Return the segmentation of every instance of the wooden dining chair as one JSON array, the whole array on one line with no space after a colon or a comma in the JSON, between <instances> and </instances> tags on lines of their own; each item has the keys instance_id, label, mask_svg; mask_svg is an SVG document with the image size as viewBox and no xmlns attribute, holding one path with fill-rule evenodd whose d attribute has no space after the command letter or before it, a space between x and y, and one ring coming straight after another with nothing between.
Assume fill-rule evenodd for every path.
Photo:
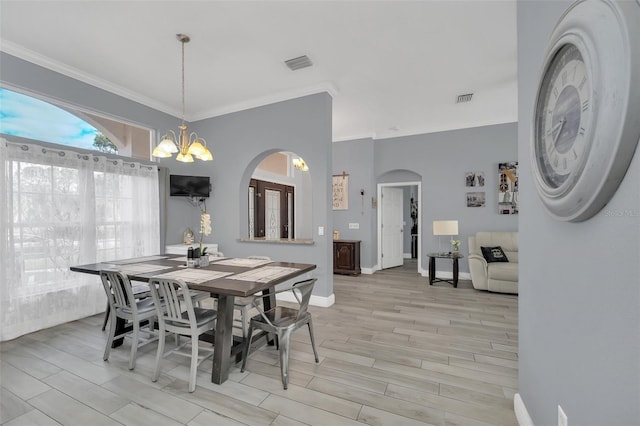
<instances>
[{"instance_id":1,"label":"wooden dining chair","mask_svg":"<svg viewBox=\"0 0 640 426\"><path fill-rule=\"evenodd\" d=\"M155 306L165 306L157 310L159 329L159 341L152 381L156 382L161 372L161 363L163 358L169 355L174 354L190 357L189 393L195 391L197 368L201 362L213 355L213 349L199 348L199 335L214 329L217 316L217 310L195 307L192 298L182 296L191 293L188 286L183 280L165 279L154 276L149 283L151 293ZM176 348L164 353L166 332L176 333ZM187 336L191 338L183 344L179 344L178 336ZM184 350L187 345L191 346L190 353ZM206 354L200 356L200 349Z\"/></svg>"},{"instance_id":2,"label":"wooden dining chair","mask_svg":"<svg viewBox=\"0 0 640 426\"><path fill-rule=\"evenodd\" d=\"M137 299L135 295L129 279L126 274L116 270L101 270L100 275L107 298L112 318L110 322L109 335L103 358L104 362L108 360L113 342L117 338L128 336L132 338L129 365L130 370L135 368L137 352L138 348L157 340L158 337L153 328L156 316L156 309L151 298ZM125 327L125 330L116 335L116 324L119 317L132 327ZM146 338L141 338L141 330L146 324L148 329Z\"/></svg>"},{"instance_id":3,"label":"wooden dining chair","mask_svg":"<svg viewBox=\"0 0 640 426\"><path fill-rule=\"evenodd\" d=\"M316 363L319 362L313 331L311 315L308 311L309 302L316 279L314 278L295 283L290 289L284 289L275 292L254 297L252 306L258 310L260 314L251 318L248 333L248 337L245 342L241 372L244 372L250 348L254 330L260 330L276 335L279 353L282 383L285 391L288 387L289 375L288 369L290 344L290 337L293 332L304 325L308 326L312 346ZM288 291L292 291L299 305L298 309L281 306L274 307L267 311L263 311L258 301L263 298Z\"/></svg>"}]
</instances>

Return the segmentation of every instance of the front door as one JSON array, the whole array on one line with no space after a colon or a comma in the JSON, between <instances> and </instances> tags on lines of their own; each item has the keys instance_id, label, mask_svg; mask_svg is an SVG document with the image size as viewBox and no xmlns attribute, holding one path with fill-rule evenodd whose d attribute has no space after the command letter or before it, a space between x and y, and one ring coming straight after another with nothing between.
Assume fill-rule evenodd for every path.
<instances>
[{"instance_id":1,"label":"front door","mask_svg":"<svg viewBox=\"0 0 640 426\"><path fill-rule=\"evenodd\" d=\"M403 208L404 204L402 188L388 187L382 187L382 208L381 212L382 238L382 269L400 266L403 264Z\"/></svg>"}]
</instances>

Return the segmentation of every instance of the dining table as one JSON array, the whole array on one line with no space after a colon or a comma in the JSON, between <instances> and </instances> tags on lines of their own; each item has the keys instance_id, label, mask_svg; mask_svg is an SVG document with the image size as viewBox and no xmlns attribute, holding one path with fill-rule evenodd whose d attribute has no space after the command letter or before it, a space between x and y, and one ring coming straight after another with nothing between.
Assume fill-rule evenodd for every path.
<instances>
[{"instance_id":1,"label":"dining table","mask_svg":"<svg viewBox=\"0 0 640 426\"><path fill-rule=\"evenodd\" d=\"M276 302L273 292L277 285L310 272L317 267L313 264L245 258L210 257L209 265L197 267L187 267L187 257L183 255L164 254L94 263L69 267L71 271L99 275L100 271L116 269L126 274L131 281L147 282L154 276L184 280L190 289L207 292L217 300L217 320L213 333L204 335L203 339L213 343L214 349L211 382L221 384L227 380L232 365L241 360L244 344L243 339L233 334L234 297L246 297L262 292L265 311L270 309ZM125 327L122 323L116 327Z\"/></svg>"}]
</instances>

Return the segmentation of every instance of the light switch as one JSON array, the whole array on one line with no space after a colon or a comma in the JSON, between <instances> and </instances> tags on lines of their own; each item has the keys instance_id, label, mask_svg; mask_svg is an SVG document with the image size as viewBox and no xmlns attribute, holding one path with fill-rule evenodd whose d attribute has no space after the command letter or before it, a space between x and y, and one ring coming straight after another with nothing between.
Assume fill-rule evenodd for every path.
<instances>
[{"instance_id":1,"label":"light switch","mask_svg":"<svg viewBox=\"0 0 640 426\"><path fill-rule=\"evenodd\" d=\"M324 228L323 226L319 226L318 229L318 234L319 236L323 236L324 234Z\"/></svg>"},{"instance_id":2,"label":"light switch","mask_svg":"<svg viewBox=\"0 0 640 426\"><path fill-rule=\"evenodd\" d=\"M359 223L349 223L349 229L359 229Z\"/></svg>"}]
</instances>

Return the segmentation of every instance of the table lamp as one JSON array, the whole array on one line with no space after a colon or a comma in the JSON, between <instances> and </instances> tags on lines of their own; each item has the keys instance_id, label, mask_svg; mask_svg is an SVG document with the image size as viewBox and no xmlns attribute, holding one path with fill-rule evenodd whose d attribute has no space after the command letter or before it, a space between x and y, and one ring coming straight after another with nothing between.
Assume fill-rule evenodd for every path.
<instances>
[{"instance_id":1,"label":"table lamp","mask_svg":"<svg viewBox=\"0 0 640 426\"><path fill-rule=\"evenodd\" d=\"M433 221L433 235L438 236L438 250L441 255L440 237L443 235L453 236L458 235L458 220L439 220L437 221Z\"/></svg>"}]
</instances>

